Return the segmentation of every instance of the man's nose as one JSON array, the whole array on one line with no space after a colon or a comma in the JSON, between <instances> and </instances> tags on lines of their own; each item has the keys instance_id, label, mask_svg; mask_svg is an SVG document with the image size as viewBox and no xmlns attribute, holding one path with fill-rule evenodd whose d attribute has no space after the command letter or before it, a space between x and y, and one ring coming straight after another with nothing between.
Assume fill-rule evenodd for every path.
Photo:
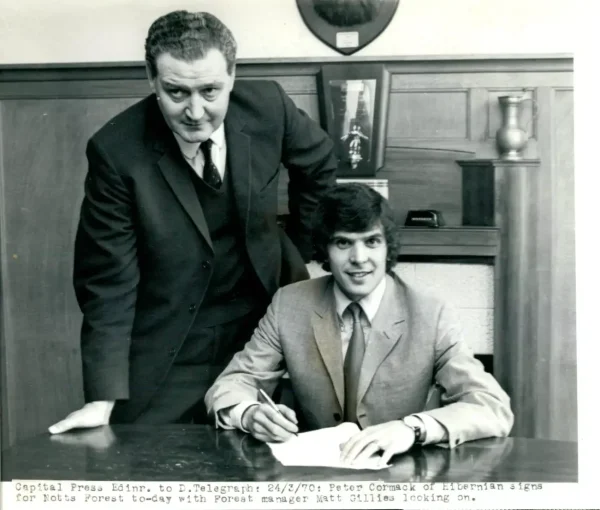
<instances>
[{"instance_id":1,"label":"man's nose","mask_svg":"<svg viewBox=\"0 0 600 510\"><path fill-rule=\"evenodd\" d=\"M367 249L364 243L357 242L352 245L350 256L352 262L358 264L366 262L368 256Z\"/></svg>"},{"instance_id":2,"label":"man's nose","mask_svg":"<svg viewBox=\"0 0 600 510\"><path fill-rule=\"evenodd\" d=\"M190 120L197 121L203 117L205 109L204 108L204 102L203 98L196 94L191 94L188 105L186 109L186 114Z\"/></svg>"}]
</instances>

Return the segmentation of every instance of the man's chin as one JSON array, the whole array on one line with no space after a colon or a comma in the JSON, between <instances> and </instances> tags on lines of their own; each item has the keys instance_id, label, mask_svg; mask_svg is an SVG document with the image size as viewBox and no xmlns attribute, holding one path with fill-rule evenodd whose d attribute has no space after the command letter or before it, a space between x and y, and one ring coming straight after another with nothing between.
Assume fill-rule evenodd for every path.
<instances>
[{"instance_id":1,"label":"man's chin","mask_svg":"<svg viewBox=\"0 0 600 510\"><path fill-rule=\"evenodd\" d=\"M178 135L187 143L200 143L208 140L212 133L212 129L194 129L187 128L178 131Z\"/></svg>"},{"instance_id":2,"label":"man's chin","mask_svg":"<svg viewBox=\"0 0 600 510\"><path fill-rule=\"evenodd\" d=\"M209 139L210 135L210 133L208 134L199 134L196 136L181 136L182 139L186 142L191 144L200 143L204 142Z\"/></svg>"},{"instance_id":3,"label":"man's chin","mask_svg":"<svg viewBox=\"0 0 600 510\"><path fill-rule=\"evenodd\" d=\"M347 284L342 288L340 287L343 293L351 300L356 301L367 295L369 293L366 285L360 285L355 284L351 285Z\"/></svg>"}]
</instances>

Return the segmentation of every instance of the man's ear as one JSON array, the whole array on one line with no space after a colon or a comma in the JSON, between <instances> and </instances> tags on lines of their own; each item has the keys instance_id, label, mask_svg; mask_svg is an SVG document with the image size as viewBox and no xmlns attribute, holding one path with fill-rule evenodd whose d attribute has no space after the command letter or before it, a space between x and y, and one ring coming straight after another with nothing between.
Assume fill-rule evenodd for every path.
<instances>
[{"instance_id":1,"label":"man's ear","mask_svg":"<svg viewBox=\"0 0 600 510\"><path fill-rule=\"evenodd\" d=\"M155 79L152 75L151 69L149 64L150 63L146 62L145 66L147 78L152 92L156 93Z\"/></svg>"},{"instance_id":2,"label":"man's ear","mask_svg":"<svg viewBox=\"0 0 600 510\"><path fill-rule=\"evenodd\" d=\"M234 64L230 75L231 77L231 89L233 88L235 80L236 74L236 65Z\"/></svg>"}]
</instances>

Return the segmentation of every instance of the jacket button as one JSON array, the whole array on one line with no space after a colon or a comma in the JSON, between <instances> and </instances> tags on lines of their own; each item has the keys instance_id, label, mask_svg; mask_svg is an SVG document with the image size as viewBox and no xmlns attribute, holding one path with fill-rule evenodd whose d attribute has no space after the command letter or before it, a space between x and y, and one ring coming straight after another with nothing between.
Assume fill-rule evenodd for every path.
<instances>
[{"instance_id":1,"label":"jacket button","mask_svg":"<svg viewBox=\"0 0 600 510\"><path fill-rule=\"evenodd\" d=\"M335 421L339 421L341 420L341 416L339 412L338 414L337 412L333 414L333 417Z\"/></svg>"},{"instance_id":2,"label":"jacket button","mask_svg":"<svg viewBox=\"0 0 600 510\"><path fill-rule=\"evenodd\" d=\"M210 262L208 261L203 261L201 265L202 268L207 270L208 269L210 268Z\"/></svg>"},{"instance_id":3,"label":"jacket button","mask_svg":"<svg viewBox=\"0 0 600 510\"><path fill-rule=\"evenodd\" d=\"M170 348L168 352L169 356L174 356L176 353L176 349L174 348Z\"/></svg>"},{"instance_id":4,"label":"jacket button","mask_svg":"<svg viewBox=\"0 0 600 510\"><path fill-rule=\"evenodd\" d=\"M194 312L196 308L196 304L191 304L188 309L190 313Z\"/></svg>"}]
</instances>

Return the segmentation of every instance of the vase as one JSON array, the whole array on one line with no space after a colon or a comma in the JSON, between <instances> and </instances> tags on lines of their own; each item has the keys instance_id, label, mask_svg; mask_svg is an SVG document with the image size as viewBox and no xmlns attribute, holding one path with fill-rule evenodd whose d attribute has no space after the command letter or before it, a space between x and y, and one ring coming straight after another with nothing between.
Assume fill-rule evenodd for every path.
<instances>
[{"instance_id":1,"label":"vase","mask_svg":"<svg viewBox=\"0 0 600 510\"><path fill-rule=\"evenodd\" d=\"M503 160L518 160L522 158L521 153L522 149L526 146L528 139L526 131L519 126L519 121L521 105L526 98L519 96L500 96L498 99L500 105L502 117L502 124L496 134L496 139L500 155L499 158Z\"/></svg>"}]
</instances>

